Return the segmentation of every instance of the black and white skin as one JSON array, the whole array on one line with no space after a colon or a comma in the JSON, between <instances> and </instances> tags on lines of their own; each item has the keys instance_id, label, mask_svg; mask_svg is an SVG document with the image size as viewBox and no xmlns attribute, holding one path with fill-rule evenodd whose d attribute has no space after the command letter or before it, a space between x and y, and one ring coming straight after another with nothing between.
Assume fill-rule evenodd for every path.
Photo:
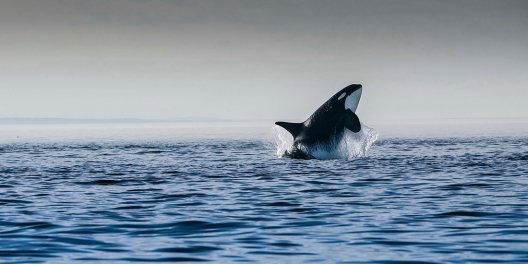
<instances>
[{"instance_id":1,"label":"black and white skin","mask_svg":"<svg viewBox=\"0 0 528 264\"><path fill-rule=\"evenodd\" d=\"M307 159L314 158L309 151L319 148L326 148L327 150L336 146L342 139L346 129L352 132L357 133L361 131L361 124L358 117L355 113L362 93L362 84L352 84L342 89L329 99L321 106L305 121L301 123L275 122L275 124L280 126L287 130L293 137L293 143L292 148L285 153L286 156L292 158Z\"/></svg>"}]
</instances>

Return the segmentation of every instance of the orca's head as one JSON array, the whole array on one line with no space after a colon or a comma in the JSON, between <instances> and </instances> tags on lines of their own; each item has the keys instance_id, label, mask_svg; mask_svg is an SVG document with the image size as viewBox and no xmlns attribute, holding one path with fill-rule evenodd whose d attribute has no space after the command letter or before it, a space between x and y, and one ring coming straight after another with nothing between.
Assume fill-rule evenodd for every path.
<instances>
[{"instance_id":1,"label":"orca's head","mask_svg":"<svg viewBox=\"0 0 528 264\"><path fill-rule=\"evenodd\" d=\"M343 104L345 109L345 110L349 109L353 112L355 112L358 106L360 98L361 98L362 90L362 85L360 84L353 84L344 88L340 91L334 95L334 100L336 100L338 105L339 105Z\"/></svg>"}]
</instances>

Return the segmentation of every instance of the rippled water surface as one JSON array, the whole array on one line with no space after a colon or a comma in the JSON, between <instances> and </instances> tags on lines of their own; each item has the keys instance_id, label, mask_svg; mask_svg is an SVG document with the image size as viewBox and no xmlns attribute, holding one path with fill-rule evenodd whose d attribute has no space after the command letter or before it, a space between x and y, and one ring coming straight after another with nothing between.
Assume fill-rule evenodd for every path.
<instances>
[{"instance_id":1,"label":"rippled water surface","mask_svg":"<svg viewBox=\"0 0 528 264\"><path fill-rule=\"evenodd\" d=\"M204 136L201 129L179 130L174 138L162 127L141 132L150 136L117 137L115 131L109 136L87 137L101 132L85 130L4 130L0 151L0 262L41 263L67 263L98 262L102 263L202 261L226 262L294 263L307 262L339 263L528 263L528 136L398 137L382 137L372 145L368 157L349 160L294 160L277 157L273 139L247 132L253 136L233 136L228 128L212 137ZM58 132L60 139L45 140ZM12 133L23 135L17 139L8 138ZM37 136L24 140L28 134Z\"/></svg>"}]
</instances>

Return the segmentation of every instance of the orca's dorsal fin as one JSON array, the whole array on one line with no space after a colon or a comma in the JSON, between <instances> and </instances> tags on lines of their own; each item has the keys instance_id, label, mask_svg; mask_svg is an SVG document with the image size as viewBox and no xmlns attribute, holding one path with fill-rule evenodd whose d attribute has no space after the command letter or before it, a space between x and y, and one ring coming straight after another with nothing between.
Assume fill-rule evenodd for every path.
<instances>
[{"instance_id":1,"label":"orca's dorsal fin","mask_svg":"<svg viewBox=\"0 0 528 264\"><path fill-rule=\"evenodd\" d=\"M361 124L358 117L357 116L351 109L347 109L345 114L344 125L346 128L355 133L359 132L361 129Z\"/></svg>"},{"instance_id":2,"label":"orca's dorsal fin","mask_svg":"<svg viewBox=\"0 0 528 264\"><path fill-rule=\"evenodd\" d=\"M275 124L280 126L287 130L292 135L294 139L302 132L303 128L303 123L296 123L280 122L276 122Z\"/></svg>"}]
</instances>

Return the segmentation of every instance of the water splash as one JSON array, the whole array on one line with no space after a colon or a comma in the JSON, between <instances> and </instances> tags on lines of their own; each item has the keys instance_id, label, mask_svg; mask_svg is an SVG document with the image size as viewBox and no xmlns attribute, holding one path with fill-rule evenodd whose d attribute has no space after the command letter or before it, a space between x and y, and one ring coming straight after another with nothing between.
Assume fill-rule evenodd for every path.
<instances>
[{"instance_id":1,"label":"water splash","mask_svg":"<svg viewBox=\"0 0 528 264\"><path fill-rule=\"evenodd\" d=\"M339 142L330 143L330 145L322 145L311 148L303 148L303 150L318 159L350 159L367 156L369 149L378 137L378 133L373 128L369 127L362 123L361 124L362 128L360 132L354 133L346 129L343 136ZM275 136L275 143L278 157L284 157L287 151L291 151L293 144L293 136L283 128L277 125L272 127L271 131Z\"/></svg>"},{"instance_id":2,"label":"water splash","mask_svg":"<svg viewBox=\"0 0 528 264\"><path fill-rule=\"evenodd\" d=\"M281 127L277 125L275 125L275 126L271 128L271 133L275 135L275 145L277 149L277 156L279 157L283 157L286 152L287 151L291 149L293 145L293 137L288 131Z\"/></svg>"}]
</instances>

